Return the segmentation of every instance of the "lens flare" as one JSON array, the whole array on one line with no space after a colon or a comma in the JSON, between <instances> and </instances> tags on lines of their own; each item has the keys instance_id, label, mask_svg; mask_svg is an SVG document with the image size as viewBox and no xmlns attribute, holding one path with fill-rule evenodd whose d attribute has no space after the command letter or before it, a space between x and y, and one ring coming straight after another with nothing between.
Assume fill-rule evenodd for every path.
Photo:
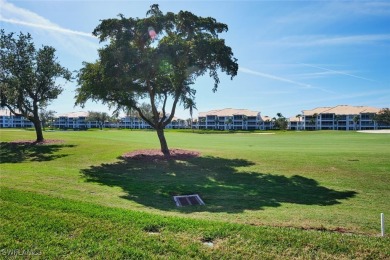
<instances>
[{"instance_id":1,"label":"lens flare","mask_svg":"<svg viewBox=\"0 0 390 260\"><path fill-rule=\"evenodd\" d=\"M152 40L154 40L157 36L157 35L153 27L149 27L148 30L149 35Z\"/></svg>"}]
</instances>

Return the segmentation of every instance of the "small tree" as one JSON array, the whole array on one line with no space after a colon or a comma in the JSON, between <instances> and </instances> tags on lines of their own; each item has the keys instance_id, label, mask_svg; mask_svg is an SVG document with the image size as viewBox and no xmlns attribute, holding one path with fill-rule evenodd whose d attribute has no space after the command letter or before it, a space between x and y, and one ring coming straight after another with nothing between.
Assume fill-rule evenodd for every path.
<instances>
[{"instance_id":1,"label":"small tree","mask_svg":"<svg viewBox=\"0 0 390 260\"><path fill-rule=\"evenodd\" d=\"M314 113L310 119L309 123L311 124L309 125L313 125L315 131L317 128L317 120L318 114L316 113Z\"/></svg>"},{"instance_id":2,"label":"small tree","mask_svg":"<svg viewBox=\"0 0 390 260\"><path fill-rule=\"evenodd\" d=\"M301 124L301 120L303 116L301 115L303 114L298 114L297 113L296 118L298 118L298 123L297 130L298 130L302 129Z\"/></svg>"},{"instance_id":3,"label":"small tree","mask_svg":"<svg viewBox=\"0 0 390 260\"><path fill-rule=\"evenodd\" d=\"M184 121L186 121L186 128L192 128L192 118L188 118Z\"/></svg>"},{"instance_id":4,"label":"small tree","mask_svg":"<svg viewBox=\"0 0 390 260\"><path fill-rule=\"evenodd\" d=\"M354 125L354 129L357 130L357 124L359 124L360 118L360 116L359 115L355 115L353 118Z\"/></svg>"},{"instance_id":5,"label":"small tree","mask_svg":"<svg viewBox=\"0 0 390 260\"><path fill-rule=\"evenodd\" d=\"M266 126L268 125L268 130L272 129L273 128L272 124L272 120L271 120L268 118L266 118L263 124L264 124L264 130L267 130Z\"/></svg>"},{"instance_id":6,"label":"small tree","mask_svg":"<svg viewBox=\"0 0 390 260\"><path fill-rule=\"evenodd\" d=\"M197 78L207 73L214 79L214 92L220 83L218 71L224 72L232 78L237 75L238 65L230 47L226 46L224 40L217 35L228 30L227 24L220 23L210 17L200 17L186 11L181 11L177 14L170 12L163 14L157 5L152 5L145 18L126 18L121 14L118 19L104 19L92 33L99 38L101 42L108 41L107 45L99 50L99 59L94 63L85 63L78 75L78 87L76 97L76 104L84 105L87 100L99 100L119 110L129 108L135 109L144 121L156 130L160 142L161 150L165 155L169 155L169 149L164 134L164 129L171 121L175 115L176 107L180 103L186 107L190 101L194 102L196 89L191 88ZM141 109L139 101L148 99L152 109L152 117L147 117ZM173 104L167 114L167 104Z\"/></svg>"},{"instance_id":7,"label":"small tree","mask_svg":"<svg viewBox=\"0 0 390 260\"><path fill-rule=\"evenodd\" d=\"M195 122L195 128L199 128L198 123L198 119L195 118L193 121L194 124Z\"/></svg>"},{"instance_id":8,"label":"small tree","mask_svg":"<svg viewBox=\"0 0 390 260\"><path fill-rule=\"evenodd\" d=\"M52 125L53 119L54 121L54 117L56 113L56 112L52 110L41 110L39 113L39 117L41 121L43 129L43 131L45 131L45 127L47 126L51 127Z\"/></svg>"},{"instance_id":9,"label":"small tree","mask_svg":"<svg viewBox=\"0 0 390 260\"><path fill-rule=\"evenodd\" d=\"M339 115L335 115L334 117L335 123L336 121L337 130L339 130L339 122L341 118Z\"/></svg>"},{"instance_id":10,"label":"small tree","mask_svg":"<svg viewBox=\"0 0 390 260\"><path fill-rule=\"evenodd\" d=\"M89 111L86 120L88 122L97 122L98 125L100 130L102 130L105 123L107 121L111 118L110 117L106 112L97 112Z\"/></svg>"},{"instance_id":11,"label":"small tree","mask_svg":"<svg viewBox=\"0 0 390 260\"><path fill-rule=\"evenodd\" d=\"M243 121L243 129L247 130L248 129L247 122L248 118L245 114L242 119Z\"/></svg>"},{"instance_id":12,"label":"small tree","mask_svg":"<svg viewBox=\"0 0 390 260\"><path fill-rule=\"evenodd\" d=\"M203 117L202 119L201 117L198 123L198 130L200 126L200 122L202 125L206 122L206 118Z\"/></svg>"},{"instance_id":13,"label":"small tree","mask_svg":"<svg viewBox=\"0 0 390 260\"><path fill-rule=\"evenodd\" d=\"M288 126L288 122L286 118L280 113L277 113L277 117L279 118L274 118L274 123L275 127L281 130L286 130Z\"/></svg>"},{"instance_id":14,"label":"small tree","mask_svg":"<svg viewBox=\"0 0 390 260\"><path fill-rule=\"evenodd\" d=\"M63 90L61 86L56 84L56 78L63 78L68 81L71 79L71 73L56 61L55 52L55 48L48 46L44 46L38 50L34 46L31 35L20 33L17 39L13 33L5 34L4 30L0 30L0 91L1 107L6 107L15 115L24 117L31 121L34 125L36 133L36 141L41 143L44 139L42 129L41 120L39 116L39 110L46 107L50 102L58 97Z\"/></svg>"},{"instance_id":15,"label":"small tree","mask_svg":"<svg viewBox=\"0 0 390 260\"><path fill-rule=\"evenodd\" d=\"M379 124L390 126L390 109L388 108L384 108L380 110L378 114L376 114L375 119Z\"/></svg>"},{"instance_id":16,"label":"small tree","mask_svg":"<svg viewBox=\"0 0 390 260\"><path fill-rule=\"evenodd\" d=\"M228 130L231 130L231 125L233 124L233 120L230 116L226 121L225 123L228 125Z\"/></svg>"}]
</instances>

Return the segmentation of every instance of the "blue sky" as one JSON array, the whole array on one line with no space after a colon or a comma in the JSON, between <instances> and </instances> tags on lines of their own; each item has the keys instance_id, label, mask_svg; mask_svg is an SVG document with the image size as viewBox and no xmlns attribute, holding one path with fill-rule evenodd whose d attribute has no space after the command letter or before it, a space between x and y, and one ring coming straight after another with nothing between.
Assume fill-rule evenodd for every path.
<instances>
[{"instance_id":1,"label":"blue sky","mask_svg":"<svg viewBox=\"0 0 390 260\"><path fill-rule=\"evenodd\" d=\"M151 4L158 3L162 12L185 10L190 11L197 15L213 17L229 26L229 31L221 36L232 49L239 65L238 75L232 80L221 73L221 82L217 93L212 93L213 81L205 76L196 81L196 99L198 111L194 113L222 108L242 108L259 111L263 115L274 116L279 112L287 117L294 116L304 110L322 106L351 105L361 105L381 108L390 106L390 1L227 1L150 1L56 0L12 1L0 0L0 26L7 32L30 32L37 46L48 45L55 47L58 59L62 65L73 71L81 69L83 61L94 62L97 58L97 49L102 46L91 34L101 19L114 18L120 13L128 17L144 17ZM107 107L89 101L84 109L74 106L76 82L71 82L64 85L65 90L57 100L53 101L49 108L59 113L84 110L108 111ZM176 115L184 119L189 117L189 112L179 108Z\"/></svg>"}]
</instances>

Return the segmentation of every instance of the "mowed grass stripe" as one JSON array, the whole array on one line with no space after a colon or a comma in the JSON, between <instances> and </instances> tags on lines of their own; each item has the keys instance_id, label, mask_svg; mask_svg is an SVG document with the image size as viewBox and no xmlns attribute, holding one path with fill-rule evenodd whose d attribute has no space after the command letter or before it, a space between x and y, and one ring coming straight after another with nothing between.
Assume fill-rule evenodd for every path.
<instances>
[{"instance_id":1,"label":"mowed grass stripe","mask_svg":"<svg viewBox=\"0 0 390 260\"><path fill-rule=\"evenodd\" d=\"M0 216L2 232L0 246L3 254L10 252L32 252L43 258L93 258L106 259L143 258L173 258L202 259L207 258L230 259L270 259L303 258L336 259L385 259L390 257L388 245L390 238L383 238L342 234L319 231L309 231L291 228L258 227L214 221L194 220L183 218L162 216L129 210L111 208L72 200L55 198L30 192L24 192L3 188L0 194L2 209ZM204 242L212 243L212 247L204 244Z\"/></svg>"}]
</instances>

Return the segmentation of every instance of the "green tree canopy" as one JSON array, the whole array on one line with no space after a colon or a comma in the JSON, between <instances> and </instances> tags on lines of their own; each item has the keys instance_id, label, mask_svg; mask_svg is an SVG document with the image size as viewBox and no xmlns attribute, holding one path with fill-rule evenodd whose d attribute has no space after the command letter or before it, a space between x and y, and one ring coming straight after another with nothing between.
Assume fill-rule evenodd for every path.
<instances>
[{"instance_id":1,"label":"green tree canopy","mask_svg":"<svg viewBox=\"0 0 390 260\"><path fill-rule=\"evenodd\" d=\"M275 118L274 122L274 126L279 129L282 130L286 130L288 126L288 122L286 118L280 113L277 113L277 118Z\"/></svg>"},{"instance_id":2,"label":"green tree canopy","mask_svg":"<svg viewBox=\"0 0 390 260\"><path fill-rule=\"evenodd\" d=\"M39 113L39 117L44 131L46 126L52 126L56 112L57 111L49 110L41 110Z\"/></svg>"},{"instance_id":3,"label":"green tree canopy","mask_svg":"<svg viewBox=\"0 0 390 260\"><path fill-rule=\"evenodd\" d=\"M44 141L42 130L41 121L39 115L39 109L44 108L62 92L62 87L56 83L56 78L63 78L68 81L71 79L71 73L65 68L60 65L56 60L54 47L44 46L40 49L36 50L30 34L26 34L20 33L16 39L13 33L6 34L4 30L0 30L0 89L1 107L6 107L15 115L23 116L33 123L36 131L37 138L37 142Z\"/></svg>"},{"instance_id":4,"label":"green tree canopy","mask_svg":"<svg viewBox=\"0 0 390 260\"><path fill-rule=\"evenodd\" d=\"M98 123L100 129L103 129L103 127L106 121L109 121L110 117L106 112L99 112L89 111L86 120L88 122L97 122L97 125Z\"/></svg>"},{"instance_id":5,"label":"green tree canopy","mask_svg":"<svg viewBox=\"0 0 390 260\"><path fill-rule=\"evenodd\" d=\"M170 123L175 114L176 105L181 104L186 108L194 107L196 90L192 87L197 77L207 74L214 79L213 91L216 91L220 82L218 72L222 71L232 78L237 75L238 65L230 47L226 46L224 40L217 35L228 30L228 26L210 17L199 17L187 11L181 11L176 14L171 12L162 13L157 5L152 5L145 18L127 18L120 14L119 18L102 20L92 33L102 41L108 43L99 52L99 59L93 63L85 63L78 75L78 87L76 97L76 104L84 105L87 100L101 101L118 110L134 108L146 122L157 131L163 153L169 156L169 150L165 138L163 129ZM139 106L146 100L152 106L153 118L147 118ZM167 104L171 104L170 109Z\"/></svg>"},{"instance_id":6,"label":"green tree canopy","mask_svg":"<svg viewBox=\"0 0 390 260\"><path fill-rule=\"evenodd\" d=\"M382 108L376 116L375 119L381 124L386 125L390 125L390 109L388 108Z\"/></svg>"}]
</instances>

